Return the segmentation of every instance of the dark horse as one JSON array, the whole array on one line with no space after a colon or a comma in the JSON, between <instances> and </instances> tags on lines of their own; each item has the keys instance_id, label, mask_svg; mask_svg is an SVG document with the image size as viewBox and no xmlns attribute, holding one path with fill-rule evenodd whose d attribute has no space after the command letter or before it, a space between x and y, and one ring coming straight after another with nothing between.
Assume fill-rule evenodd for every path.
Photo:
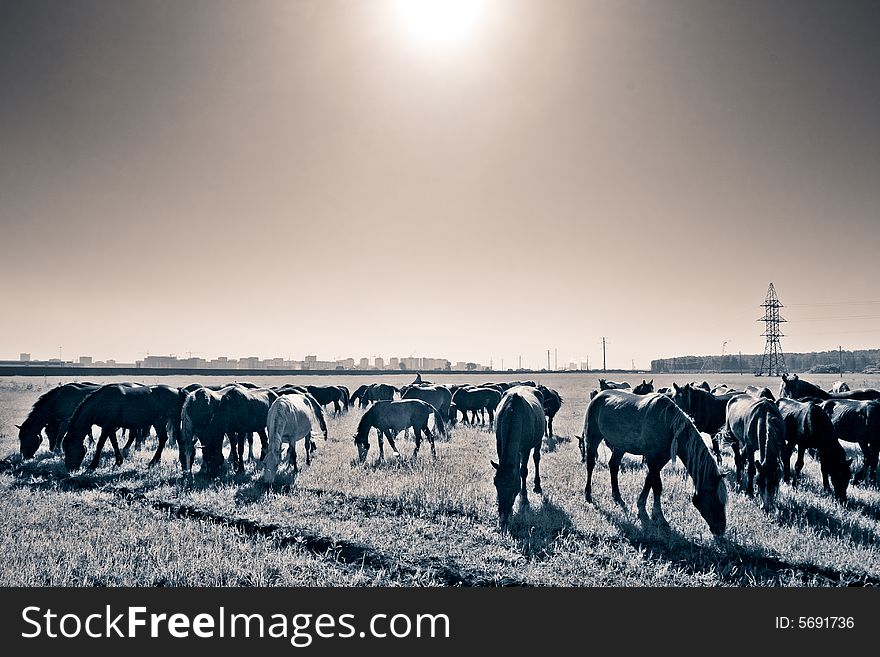
<instances>
[{"instance_id":1,"label":"dark horse","mask_svg":"<svg viewBox=\"0 0 880 657\"><path fill-rule=\"evenodd\" d=\"M773 510L782 474L782 460L786 444L785 422L779 409L772 400L743 393L733 396L727 404L727 417L723 436L733 447L736 469L737 483L742 487L743 471L747 471L747 495L753 495L756 471L758 488L761 498L761 506L766 511ZM754 451L759 451L760 460L755 460Z\"/></svg>"},{"instance_id":2,"label":"dark horse","mask_svg":"<svg viewBox=\"0 0 880 657\"><path fill-rule=\"evenodd\" d=\"M537 389L542 393L542 404L545 415L547 419L547 435L553 438L553 419L561 407L563 400L559 393L554 389L538 384Z\"/></svg>"},{"instance_id":3,"label":"dark horse","mask_svg":"<svg viewBox=\"0 0 880 657\"><path fill-rule=\"evenodd\" d=\"M799 400L810 399L823 401L833 399L872 400L880 399L880 391L873 389L862 389L836 393L829 393L816 385L801 379L795 374L791 376L782 375L778 398L790 398Z\"/></svg>"},{"instance_id":4,"label":"dark horse","mask_svg":"<svg viewBox=\"0 0 880 657\"><path fill-rule=\"evenodd\" d=\"M654 392L653 379L651 381L647 381L643 379L642 383L635 386L632 390L633 394L645 395Z\"/></svg>"},{"instance_id":5,"label":"dark horse","mask_svg":"<svg viewBox=\"0 0 880 657\"><path fill-rule=\"evenodd\" d=\"M86 454L84 439L90 432L92 424L100 426L102 431L89 469L95 469L99 463L104 442L109 437L116 457L116 464L120 465L122 461L115 434L118 428L139 429L153 427L159 439L157 450L149 465L158 463L168 437L167 427L176 436L180 429L181 410L186 394L177 388L163 385L145 386L130 386L122 384L109 384L100 387L83 400L74 413L62 441L66 467L71 471L79 468Z\"/></svg>"},{"instance_id":6,"label":"dark horse","mask_svg":"<svg viewBox=\"0 0 880 657\"><path fill-rule=\"evenodd\" d=\"M716 395L702 387L689 384L682 386L673 383L673 401L687 414L691 417L698 430L709 435L712 442L712 450L719 465L722 465L722 456L719 441L717 435L724 427L728 401L738 393Z\"/></svg>"},{"instance_id":7,"label":"dark horse","mask_svg":"<svg viewBox=\"0 0 880 657\"><path fill-rule=\"evenodd\" d=\"M305 387L307 391L322 407L332 403L334 407L334 411L337 415L341 413L342 409L348 410L349 406L349 397L347 389L341 386L317 386L309 385Z\"/></svg>"},{"instance_id":8,"label":"dark horse","mask_svg":"<svg viewBox=\"0 0 880 657\"><path fill-rule=\"evenodd\" d=\"M502 393L495 389L483 387L477 387L475 388L460 388L453 393L452 401L455 405L458 411L462 412L464 422L468 421L467 411L471 411L472 414L471 423L475 423L476 417L476 411L488 410L489 422L490 427L493 423L495 409L501 401Z\"/></svg>"},{"instance_id":9,"label":"dark horse","mask_svg":"<svg viewBox=\"0 0 880 657\"><path fill-rule=\"evenodd\" d=\"M878 455L880 451L880 400L857 400L835 399L822 402L821 407L830 417L838 439L850 442L858 442L863 454L863 464L854 481L859 482L866 478L868 482L875 482L877 477Z\"/></svg>"},{"instance_id":10,"label":"dark horse","mask_svg":"<svg viewBox=\"0 0 880 657\"><path fill-rule=\"evenodd\" d=\"M542 439L545 431L545 416L542 403L531 387L519 386L506 393L498 405L495 428L498 462L490 461L495 470L494 483L497 493L499 520L502 528L506 527L510 519L517 494L521 496L521 504L528 505L526 485L529 455L532 451L535 468L534 492L542 494L539 468Z\"/></svg>"},{"instance_id":11,"label":"dark horse","mask_svg":"<svg viewBox=\"0 0 880 657\"><path fill-rule=\"evenodd\" d=\"M430 404L421 400L409 399L398 401L378 401L364 413L359 422L354 438L360 462L365 462L369 448L369 434L372 427L377 429L380 458L384 460L383 435L387 439L395 455L400 456L394 440L399 432L412 427L415 435L415 446L413 458L417 456L421 442L421 432L424 431L431 445L432 456L436 457L434 437L428 426L428 419L433 416L436 429L441 435L444 431L444 423L439 411Z\"/></svg>"},{"instance_id":12,"label":"dark horse","mask_svg":"<svg viewBox=\"0 0 880 657\"><path fill-rule=\"evenodd\" d=\"M43 439L42 432L45 427L48 438L50 451L56 451L60 446L61 440L67 429L70 419L78 405L90 394L99 388L99 384L68 383L49 390L37 399L28 415L21 425L15 425L19 430L20 452L25 459L33 458Z\"/></svg>"},{"instance_id":13,"label":"dark horse","mask_svg":"<svg viewBox=\"0 0 880 657\"><path fill-rule=\"evenodd\" d=\"M842 502L846 502L846 491L851 474L850 465L852 460L846 458L844 449L838 440L830 416L815 402L803 402L782 398L777 403L785 423L786 445L783 454L783 478L788 483L790 478L790 460L794 449L798 447L798 455L795 465L795 474L791 485L796 486L804 463L804 455L807 449L818 449L824 489L829 492L829 475L833 485L835 497Z\"/></svg>"},{"instance_id":14,"label":"dark horse","mask_svg":"<svg viewBox=\"0 0 880 657\"><path fill-rule=\"evenodd\" d=\"M235 470L241 472L244 467L243 461L244 441L255 432L259 435L261 442L261 457L265 455L268 443L267 431L266 433L268 409L278 396L275 391L268 389L247 389L235 386L222 392L221 397L217 403L202 441L204 466L210 476L217 474L222 466L222 448L224 435L228 435L230 443Z\"/></svg>"},{"instance_id":15,"label":"dark horse","mask_svg":"<svg viewBox=\"0 0 880 657\"><path fill-rule=\"evenodd\" d=\"M430 404L439 411L444 420L450 419L452 399L452 394L450 390L444 386L424 385L416 385L404 386L400 389L401 395L401 399L418 399L426 402Z\"/></svg>"},{"instance_id":16,"label":"dark horse","mask_svg":"<svg viewBox=\"0 0 880 657\"><path fill-rule=\"evenodd\" d=\"M707 523L713 535L720 536L725 532L727 492L725 482L701 436L686 414L669 397L657 393L643 396L620 390L607 390L599 393L588 404L585 416L583 436L587 460L586 501L592 502L591 488L593 471L597 458L597 447L603 439L612 451L609 466L613 499L623 507L618 484L619 467L625 453L644 455L648 468L648 473L637 503L640 521L646 526L651 522L663 529L668 528L660 503L662 488L660 472L669 459L680 458L694 483L695 491L691 501ZM652 488L654 493L652 518L648 517L646 510L647 497Z\"/></svg>"}]
</instances>

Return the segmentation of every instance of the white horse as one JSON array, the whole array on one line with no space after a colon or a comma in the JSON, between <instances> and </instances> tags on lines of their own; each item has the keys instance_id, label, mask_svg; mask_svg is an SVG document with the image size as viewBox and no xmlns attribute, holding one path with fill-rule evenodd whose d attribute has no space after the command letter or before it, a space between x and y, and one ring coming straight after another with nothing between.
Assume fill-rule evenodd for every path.
<instances>
[{"instance_id":1,"label":"white horse","mask_svg":"<svg viewBox=\"0 0 880 657\"><path fill-rule=\"evenodd\" d=\"M264 463L263 481L268 484L273 484L281 458L281 448L283 441L288 444L288 459L294 472L298 472L295 444L300 440L305 439L307 465L310 464L311 452L315 449L312 439L313 427L320 427L320 423L316 417L313 406L304 395L290 394L278 397L270 406L267 416L268 445Z\"/></svg>"},{"instance_id":2,"label":"white horse","mask_svg":"<svg viewBox=\"0 0 880 657\"><path fill-rule=\"evenodd\" d=\"M832 393L838 393L850 391L850 387L844 381L840 381L840 380L833 383L831 390Z\"/></svg>"}]
</instances>

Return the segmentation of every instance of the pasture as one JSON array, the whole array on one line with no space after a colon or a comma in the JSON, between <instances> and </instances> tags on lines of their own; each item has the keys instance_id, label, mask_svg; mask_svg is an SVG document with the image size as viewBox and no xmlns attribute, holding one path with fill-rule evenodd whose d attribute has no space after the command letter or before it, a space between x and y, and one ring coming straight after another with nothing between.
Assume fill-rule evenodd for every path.
<instances>
[{"instance_id":1,"label":"pasture","mask_svg":"<svg viewBox=\"0 0 880 657\"><path fill-rule=\"evenodd\" d=\"M597 375L482 375L425 373L425 378L438 383L475 383L529 378L558 390L564 401L554 423L555 438L544 438L541 462L543 496L529 492L530 507L516 506L509 533L500 533L491 460L496 458L494 432L459 424L449 440L438 440L436 460L426 448L412 461L413 441L399 437L400 458L378 463L374 431L366 464L358 464L353 435L362 412L358 407L338 417L328 414L329 441L317 438L317 449L307 467L301 450L297 477L283 465L271 489L262 483L260 463L246 461L244 472L210 480L197 476L191 488L183 485L176 447L167 448L158 466L147 469L155 447L155 435L117 467L108 449L96 471L67 473L61 456L48 453L45 440L32 461L20 462L16 428L41 392L72 378L10 377L0 379L0 549L4 555L1 586L458 586L831 586L880 584L880 489L851 484L846 507L823 492L818 462L808 456L797 490L783 483L775 512L763 513L756 500L735 491L728 474L727 534L717 541L691 502L693 487L680 462L663 468L663 510L671 528L667 534L641 527L634 507L647 472L639 459L626 455L619 476L625 510L611 500L607 448L601 445L593 482L593 504L584 501L585 470L577 443L590 390L598 388ZM269 376L252 378L257 384L343 384L352 389L365 382L410 383L414 376ZM740 388L748 384L769 385L776 394L780 380L730 374L705 374L699 378ZM145 384L224 383L229 377L143 377ZM634 384L653 377L655 387L687 383L687 375L609 376ZM851 387L880 387L880 376L848 375L843 377ZM835 376L804 375L828 390ZM724 466L733 471L731 451L724 449ZM847 445L848 455L861 459L857 446ZM98 382L122 381L122 377L106 377ZM535 470L529 465L529 491Z\"/></svg>"}]
</instances>

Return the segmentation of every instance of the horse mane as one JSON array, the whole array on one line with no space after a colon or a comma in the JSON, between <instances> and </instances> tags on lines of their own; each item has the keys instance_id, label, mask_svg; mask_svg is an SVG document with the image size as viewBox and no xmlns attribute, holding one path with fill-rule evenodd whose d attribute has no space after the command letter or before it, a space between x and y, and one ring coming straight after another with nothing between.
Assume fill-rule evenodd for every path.
<instances>
[{"instance_id":1,"label":"horse mane","mask_svg":"<svg viewBox=\"0 0 880 657\"><path fill-rule=\"evenodd\" d=\"M376 410L379 406L379 402L376 402L364 413L359 421L354 439L355 444L369 444L368 436L370 430L373 426L373 417L376 413Z\"/></svg>"},{"instance_id":2,"label":"horse mane","mask_svg":"<svg viewBox=\"0 0 880 657\"><path fill-rule=\"evenodd\" d=\"M22 423L22 427L26 427L35 422L42 422L48 414L48 406L60 393L66 384L60 384L47 391L38 397L33 404L26 418Z\"/></svg>"},{"instance_id":3,"label":"horse mane","mask_svg":"<svg viewBox=\"0 0 880 657\"><path fill-rule=\"evenodd\" d=\"M687 471L693 480L695 489L699 491L705 490L720 473L713 457L703 440L693 421L671 401L666 407L666 422L670 427L673 437L671 449L671 457L678 456L683 462ZM719 484L717 493L722 505L727 503L727 491L722 478ZM667 399L665 396L657 399ZM668 417L671 412L673 417Z\"/></svg>"}]
</instances>

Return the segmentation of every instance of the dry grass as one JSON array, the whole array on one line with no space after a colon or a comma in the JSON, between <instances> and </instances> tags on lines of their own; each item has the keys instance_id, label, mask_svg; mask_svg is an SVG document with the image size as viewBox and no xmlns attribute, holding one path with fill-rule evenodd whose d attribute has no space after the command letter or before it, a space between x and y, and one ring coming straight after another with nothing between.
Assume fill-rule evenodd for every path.
<instances>
[{"instance_id":1,"label":"dry grass","mask_svg":"<svg viewBox=\"0 0 880 657\"><path fill-rule=\"evenodd\" d=\"M60 458L41 452L35 460L0 477L3 494L0 540L7 556L0 583L7 585L473 585L506 584L581 586L833 585L880 581L880 490L851 486L851 503L845 508L822 492L818 466L808 458L799 490L782 487L778 511L770 516L760 511L754 500L732 490L728 510L728 535L715 541L690 501L692 485L678 466L663 469L663 509L672 528L668 534L641 527L633 508L646 474L638 460L626 458L619 478L627 510L611 502L607 469L601 464L594 478L594 505L583 500L584 473L574 437L580 433L587 398L595 377L575 376L546 377L541 381L558 389L565 401L554 425L560 437L546 441L541 463L544 495L530 494L530 506L518 508L509 533L499 533L490 459L495 457L494 435L485 429L459 426L450 442L438 441L436 461L425 446L414 461L412 440L398 440L402 458L378 462L375 435L366 466L358 465L352 438L360 410L330 420L330 441L319 441L315 458L295 477L283 467L272 490L261 484L259 464L249 463L245 473L182 488L174 449L167 451L158 467L148 470L149 450L134 454L118 469L108 456L96 472L66 476ZM17 447L13 424L21 421L40 390L56 382L19 379L0 381L0 455L10 455ZM333 381L355 387L361 378L334 376ZM192 379L162 379L180 385Z\"/></svg>"}]
</instances>

